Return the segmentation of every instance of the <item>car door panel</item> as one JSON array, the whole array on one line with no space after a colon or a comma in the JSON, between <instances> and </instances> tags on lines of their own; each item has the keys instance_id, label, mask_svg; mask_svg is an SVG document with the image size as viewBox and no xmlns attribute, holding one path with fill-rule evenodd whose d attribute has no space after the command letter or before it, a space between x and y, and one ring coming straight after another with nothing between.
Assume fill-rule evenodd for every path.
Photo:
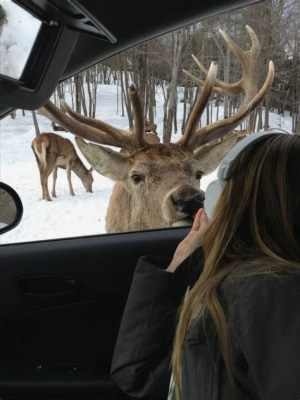
<instances>
[{"instance_id":1,"label":"car door panel","mask_svg":"<svg viewBox=\"0 0 300 400\"><path fill-rule=\"evenodd\" d=\"M5 300L0 302L0 391L1 399L22 398L26 396L53 396L50 398L76 398L80 396L99 396L96 398L126 398L109 378L109 373L112 354L119 325L137 260L141 255L148 254L170 256L181 239L186 233L187 229L181 229L153 231L48 241L1 246L1 271L0 292Z\"/></svg>"}]
</instances>

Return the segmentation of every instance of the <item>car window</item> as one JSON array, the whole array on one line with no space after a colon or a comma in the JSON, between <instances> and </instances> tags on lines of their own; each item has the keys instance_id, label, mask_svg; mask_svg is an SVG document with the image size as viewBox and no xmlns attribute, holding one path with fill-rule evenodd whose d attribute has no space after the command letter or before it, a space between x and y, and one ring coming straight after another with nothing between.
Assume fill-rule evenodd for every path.
<instances>
[{"instance_id":1,"label":"car window","mask_svg":"<svg viewBox=\"0 0 300 400\"><path fill-rule=\"evenodd\" d=\"M1 155L1 180L10 185L19 193L24 205L23 220L16 229L3 235L0 240L2 244L59 238L173 227L190 225L198 208L203 206L206 186L215 178L219 162L235 142L254 131L275 128L299 133L299 17L299 1L286 0L282 2L264 2L191 25L130 49L91 67L58 85L48 105L34 112L17 110L0 122ZM269 60L274 62L275 76L271 86L249 117L245 117L224 136L220 127L225 119L235 118L236 113L252 100L272 74ZM244 50L258 46L253 35L257 36L261 49L259 55L247 57L242 75L241 61L233 54L221 33L220 29ZM223 85L213 79L216 72L218 79L233 83L241 78L248 83L242 87ZM210 128L208 135L206 127L217 121L221 132L217 134ZM202 89L210 65L210 78ZM60 111L59 117L53 118L53 110ZM53 177L57 175L56 187L53 191ZM75 140L75 136L84 134L83 138ZM212 93L205 94L210 84ZM2 35L9 26L3 25ZM90 138L99 143L90 144Z\"/></svg>"}]
</instances>

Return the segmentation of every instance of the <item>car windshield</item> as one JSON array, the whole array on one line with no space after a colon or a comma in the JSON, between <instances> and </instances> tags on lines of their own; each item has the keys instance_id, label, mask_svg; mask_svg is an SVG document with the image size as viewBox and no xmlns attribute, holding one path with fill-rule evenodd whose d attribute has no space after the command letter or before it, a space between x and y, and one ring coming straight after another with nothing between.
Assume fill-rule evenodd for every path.
<instances>
[{"instance_id":1,"label":"car windshield","mask_svg":"<svg viewBox=\"0 0 300 400\"><path fill-rule=\"evenodd\" d=\"M291 132L299 132L299 33L299 1L285 0L281 2L266 2L193 24L125 51L90 68L59 84L50 100L59 110L61 98L72 109L84 117L99 121L113 127L115 134L131 135L135 129L135 115L129 93L134 82L143 110L145 141L152 140L165 144L178 142L182 139L197 96L201 92L205 75L212 61L218 65L217 78L231 83L238 82L242 75L241 63L223 38L227 34L245 52L254 44L252 30L260 42L261 51L247 79L252 79L254 91L260 89L270 74L270 59L274 63L275 77L270 87L252 113L239 121L234 127L236 141L252 132L276 128ZM13 231L1 237L1 243L17 242L172 227L190 225L197 206L202 204L202 193L215 177L220 159L216 159L212 150L200 165L196 153L202 145L219 146L222 138L218 136L215 141L195 139L193 161L171 155L169 165L150 176L148 170L155 171L155 162L150 165L145 156L140 163L135 157L135 169L130 169L124 161L122 168L111 162L104 169L100 162L95 162L80 140L76 142L71 128L62 125L43 110L31 111L17 110L1 121L1 179L17 190L24 204L23 222ZM206 101L193 129L198 132L204 132L204 127L235 116L244 104L245 92L234 95L216 84ZM99 143L116 152L115 159L125 159L130 145L118 146L112 140ZM189 190L188 197L198 202L189 210L183 205L178 182L193 188ZM46 156L55 160L47 170L48 194L42 184L41 163ZM57 170L56 189L51 181ZM97 160L102 160L107 156L102 151ZM120 219L129 221L122 226L118 224ZM71 154L76 163L68 164ZM246 93L247 102L254 94ZM112 192L116 198L112 204ZM71 188L68 173L71 173ZM138 193L144 194L137 200ZM204 67L199 66L198 59Z\"/></svg>"}]
</instances>

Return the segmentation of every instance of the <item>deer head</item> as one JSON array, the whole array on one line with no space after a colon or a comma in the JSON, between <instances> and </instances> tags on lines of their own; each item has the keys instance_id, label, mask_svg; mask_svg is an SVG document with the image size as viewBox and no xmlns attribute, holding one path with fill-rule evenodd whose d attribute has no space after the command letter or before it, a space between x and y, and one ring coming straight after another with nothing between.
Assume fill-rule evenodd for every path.
<instances>
[{"instance_id":1,"label":"deer head","mask_svg":"<svg viewBox=\"0 0 300 400\"><path fill-rule=\"evenodd\" d=\"M111 232L173 226L192 217L203 204L204 194L200 187L201 176L211 173L238 139L240 132L234 130L263 99L273 80L274 72L273 64L270 60L267 76L262 86L258 90L256 83L260 47L259 42L253 30L246 26L252 42L250 50L245 51L238 47L222 30L221 33L227 44L242 64L242 77L237 83L226 83L217 79L217 64L212 62L208 71L193 55L194 60L206 76L205 81L201 80L189 72L185 71L201 88L198 93L186 124L183 136L175 143L149 143L145 135L145 125L141 103L135 86L131 85L129 91L134 117L134 128L129 132L112 126L102 121L85 117L75 112L62 100L61 104L63 111L58 109L50 102L45 103L43 113L48 115L50 119L77 136L76 142L85 157L95 170L117 182L110 201L107 217L107 231ZM242 93L246 96L236 114L226 119L215 122L208 126L197 128L198 121L204 110L212 91L234 95ZM116 146L126 151L117 152L102 145ZM90 143L84 142L86 138Z\"/></svg>"}]
</instances>

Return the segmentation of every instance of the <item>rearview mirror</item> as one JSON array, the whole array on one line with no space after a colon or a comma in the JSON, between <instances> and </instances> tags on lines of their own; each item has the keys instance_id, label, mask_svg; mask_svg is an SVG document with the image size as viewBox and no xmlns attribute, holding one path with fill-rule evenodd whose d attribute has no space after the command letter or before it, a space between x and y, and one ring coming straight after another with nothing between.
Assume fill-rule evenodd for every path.
<instances>
[{"instance_id":1,"label":"rearview mirror","mask_svg":"<svg viewBox=\"0 0 300 400\"><path fill-rule=\"evenodd\" d=\"M21 220L23 213L23 209L22 202L19 196L13 188L8 185L4 183L0 182L0 235L12 229L18 225Z\"/></svg>"}]
</instances>

